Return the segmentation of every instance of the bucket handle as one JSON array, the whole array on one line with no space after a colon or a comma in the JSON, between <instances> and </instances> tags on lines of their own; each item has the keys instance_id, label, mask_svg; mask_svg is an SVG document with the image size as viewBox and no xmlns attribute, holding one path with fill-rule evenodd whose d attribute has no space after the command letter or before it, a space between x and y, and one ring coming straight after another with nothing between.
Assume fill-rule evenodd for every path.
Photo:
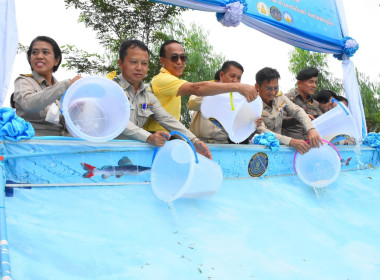
<instances>
[{"instance_id":1,"label":"bucket handle","mask_svg":"<svg viewBox=\"0 0 380 280\"><path fill-rule=\"evenodd\" d=\"M346 109L341 103L342 102L340 102L334 98L332 99L332 103L336 102L344 111L348 116L350 114Z\"/></svg>"},{"instance_id":2,"label":"bucket handle","mask_svg":"<svg viewBox=\"0 0 380 280\"><path fill-rule=\"evenodd\" d=\"M331 146L337 153L341 161L341 156L338 150L333 144L326 140L322 139L321 140ZM297 173L295 166L295 163L296 157L298 153L298 151L296 151L293 159L293 167L296 175ZM309 141L310 140L305 141L308 143Z\"/></svg>"},{"instance_id":3,"label":"bucket handle","mask_svg":"<svg viewBox=\"0 0 380 280\"><path fill-rule=\"evenodd\" d=\"M233 92L230 92L230 96L231 110L234 111L235 110L233 102Z\"/></svg>"},{"instance_id":4,"label":"bucket handle","mask_svg":"<svg viewBox=\"0 0 380 280\"><path fill-rule=\"evenodd\" d=\"M199 162L197 154L195 148L193 144L193 143L188 139L189 138L182 133L177 131L174 131L170 132L171 137L172 136L175 134L177 134L184 138L188 143L191 147L194 153L195 157L195 161L198 165ZM152 166L154 161L154 160L158 151L159 147L156 147L153 154L152 161Z\"/></svg>"}]
</instances>

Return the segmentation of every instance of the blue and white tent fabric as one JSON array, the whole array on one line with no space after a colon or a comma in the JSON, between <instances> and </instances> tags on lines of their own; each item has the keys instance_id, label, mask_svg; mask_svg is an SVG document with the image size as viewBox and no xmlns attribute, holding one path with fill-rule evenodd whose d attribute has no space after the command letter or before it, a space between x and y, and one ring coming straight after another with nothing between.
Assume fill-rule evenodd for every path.
<instances>
[{"instance_id":1,"label":"blue and white tent fabric","mask_svg":"<svg viewBox=\"0 0 380 280\"><path fill-rule=\"evenodd\" d=\"M15 8L15 4L14 0L0 0L0 66L0 106L2 105L6 96L11 75L14 61L17 52L18 44L18 33L16 21Z\"/></svg>"},{"instance_id":2,"label":"blue and white tent fabric","mask_svg":"<svg viewBox=\"0 0 380 280\"><path fill-rule=\"evenodd\" d=\"M359 46L357 42L348 35L343 4L342 0L325 0L313 1L291 0L210 0L166 0L157 2L180 6L193 9L217 13L217 20L226 26L237 26L241 22L272 37L297 47L311 51L333 54L337 58L343 61L342 65L344 75L343 79L346 96L349 101L349 108L353 115L358 129L364 138L366 134L365 116L355 72L355 68L349 57L353 56Z\"/></svg>"},{"instance_id":3,"label":"blue and white tent fabric","mask_svg":"<svg viewBox=\"0 0 380 280\"><path fill-rule=\"evenodd\" d=\"M6 96L15 56L16 56L18 44L18 35L15 12L15 5L14 0L0 0L0 107L1 107ZM0 191L3 193L0 196L0 261L0 267L2 279L11 279L10 265L7 233L6 231L4 190L5 186L5 174L3 171L4 166L3 163L3 158L1 155L0 162L0 168L1 172L0 179Z\"/></svg>"}]
</instances>

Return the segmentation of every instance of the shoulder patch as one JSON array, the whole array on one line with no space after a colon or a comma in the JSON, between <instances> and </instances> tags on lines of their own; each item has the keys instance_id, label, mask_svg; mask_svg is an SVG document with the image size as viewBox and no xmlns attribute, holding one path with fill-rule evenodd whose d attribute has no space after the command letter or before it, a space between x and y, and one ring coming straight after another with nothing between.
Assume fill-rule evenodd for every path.
<instances>
[{"instance_id":1,"label":"shoulder patch","mask_svg":"<svg viewBox=\"0 0 380 280\"><path fill-rule=\"evenodd\" d=\"M276 96L280 96L283 95L282 91L279 91Z\"/></svg>"},{"instance_id":2,"label":"shoulder patch","mask_svg":"<svg viewBox=\"0 0 380 280\"><path fill-rule=\"evenodd\" d=\"M29 77L33 77L33 75L31 74L20 74L20 76Z\"/></svg>"}]
</instances>

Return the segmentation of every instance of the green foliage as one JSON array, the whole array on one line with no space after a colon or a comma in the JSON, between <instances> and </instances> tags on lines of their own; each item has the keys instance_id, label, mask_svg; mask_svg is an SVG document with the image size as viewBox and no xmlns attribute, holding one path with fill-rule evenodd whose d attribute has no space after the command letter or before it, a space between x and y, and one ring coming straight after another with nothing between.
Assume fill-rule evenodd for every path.
<instances>
[{"instance_id":1,"label":"green foliage","mask_svg":"<svg viewBox=\"0 0 380 280\"><path fill-rule=\"evenodd\" d=\"M368 76L357 71L356 72L359 86L363 104L365 114L366 118L367 127L370 132L380 132L380 103L379 99L380 93L380 82L374 82L370 81Z\"/></svg>"},{"instance_id":2,"label":"green foliage","mask_svg":"<svg viewBox=\"0 0 380 280\"><path fill-rule=\"evenodd\" d=\"M315 67L320 71L320 75L318 79L318 84L316 92L322 89L329 89L339 94L343 94L343 84L341 80L335 78L328 70L328 58L327 54L317 53L311 52L297 48L289 53L290 63L289 70L295 75L301 70L307 67ZM372 82L367 75L356 71L359 86L365 113L367 125L369 131L378 132L380 131L380 103L379 99L380 93L380 82Z\"/></svg>"},{"instance_id":3,"label":"green foliage","mask_svg":"<svg viewBox=\"0 0 380 280\"><path fill-rule=\"evenodd\" d=\"M27 52L29 48L29 46L26 46L20 43L18 45L18 49L17 53L19 54L23 53L27 53Z\"/></svg>"},{"instance_id":4,"label":"green foliage","mask_svg":"<svg viewBox=\"0 0 380 280\"><path fill-rule=\"evenodd\" d=\"M333 91L340 95L343 93L343 84L341 80L334 77L332 73L328 71L328 55L323 53L312 52L298 48L294 48L294 50L289 53L289 71L296 76L299 71L307 67L313 67L319 70L319 74L316 92L322 89L328 89Z\"/></svg>"},{"instance_id":5,"label":"green foliage","mask_svg":"<svg viewBox=\"0 0 380 280\"><path fill-rule=\"evenodd\" d=\"M146 0L121 0L117 1L109 0L65 0L66 7L72 7L81 10L80 16L78 21L84 23L86 27L90 27L97 33L97 37L100 41L102 45L113 51L117 51L119 46L122 41L128 38L134 38L142 40L147 46L151 46L152 32L161 29L168 23L172 17L180 14L185 9L170 5L161 4Z\"/></svg>"},{"instance_id":6,"label":"green foliage","mask_svg":"<svg viewBox=\"0 0 380 280\"><path fill-rule=\"evenodd\" d=\"M133 38L141 40L151 49L153 45L152 43L153 33L157 30L161 30L170 23L170 19L175 16L180 14L184 9L169 5L161 4L145 0L123 0L119 1L103 0L65 0L66 8L72 7L81 10L78 21L84 23L86 27L92 28L97 34L97 38L105 50L105 54L101 55L94 53L89 53L83 50L78 49L74 46L70 45L66 45L62 47L65 54L66 63L62 65L70 70L74 70L78 73L97 74L105 74L108 72L116 70L118 74L121 73L117 64L119 47L122 41L129 38ZM144 80L149 81L150 76Z\"/></svg>"},{"instance_id":7,"label":"green foliage","mask_svg":"<svg viewBox=\"0 0 380 280\"><path fill-rule=\"evenodd\" d=\"M79 73L94 74L100 74L104 75L118 68L117 63L117 56L110 54L101 56L101 55L94 53L89 53L85 51L77 49L74 45L65 45L60 47L61 48L67 62L61 65L70 70L75 70Z\"/></svg>"}]
</instances>

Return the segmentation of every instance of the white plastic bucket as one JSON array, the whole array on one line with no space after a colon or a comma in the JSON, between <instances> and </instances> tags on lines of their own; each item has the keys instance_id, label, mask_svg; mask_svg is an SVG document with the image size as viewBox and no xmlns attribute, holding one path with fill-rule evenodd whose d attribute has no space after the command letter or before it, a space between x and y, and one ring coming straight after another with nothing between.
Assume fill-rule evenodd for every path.
<instances>
[{"instance_id":1,"label":"white plastic bucket","mask_svg":"<svg viewBox=\"0 0 380 280\"><path fill-rule=\"evenodd\" d=\"M256 120L261 116L263 108L262 100L259 95L253 102L248 103L244 97L238 93L226 93L213 96L204 97L201 106L201 111L203 116L218 125L218 122L225 129L229 136L230 140L236 143L239 143L247 139L256 129ZM231 100L231 94L232 96L232 103Z\"/></svg>"},{"instance_id":2,"label":"white plastic bucket","mask_svg":"<svg viewBox=\"0 0 380 280\"><path fill-rule=\"evenodd\" d=\"M61 104L61 110L64 117L68 131L74 136L93 142L102 142L110 140L118 136L126 128L130 115L130 105L127 97L123 90L118 84L107 78L98 76L90 76L78 80L72 84L64 95Z\"/></svg>"},{"instance_id":3,"label":"white plastic bucket","mask_svg":"<svg viewBox=\"0 0 380 280\"><path fill-rule=\"evenodd\" d=\"M335 101L339 104L333 108L325 113L314 120L312 122L314 126L319 133L320 137L332 143L351 137L354 137L355 139L359 139L360 135L357 129L353 118L347 107L343 104L341 102Z\"/></svg>"},{"instance_id":4,"label":"white plastic bucket","mask_svg":"<svg viewBox=\"0 0 380 280\"><path fill-rule=\"evenodd\" d=\"M184 141L176 139L171 141L167 141L163 147L159 149L154 158L151 170L151 183L153 191L157 197L166 202L170 202L180 198L198 198L209 197L216 193L222 184L223 176L221 168L217 163L199 154L195 153L189 145Z\"/></svg>"},{"instance_id":5,"label":"white plastic bucket","mask_svg":"<svg viewBox=\"0 0 380 280\"><path fill-rule=\"evenodd\" d=\"M336 180L340 173L341 167L341 158L339 153L335 146L327 141L323 140L326 144L323 145L318 148L314 148L310 149L308 153L302 154L296 152L293 161L293 165L296 173L301 180L306 184L310 186L319 188L327 186L332 183Z\"/></svg>"}]
</instances>

